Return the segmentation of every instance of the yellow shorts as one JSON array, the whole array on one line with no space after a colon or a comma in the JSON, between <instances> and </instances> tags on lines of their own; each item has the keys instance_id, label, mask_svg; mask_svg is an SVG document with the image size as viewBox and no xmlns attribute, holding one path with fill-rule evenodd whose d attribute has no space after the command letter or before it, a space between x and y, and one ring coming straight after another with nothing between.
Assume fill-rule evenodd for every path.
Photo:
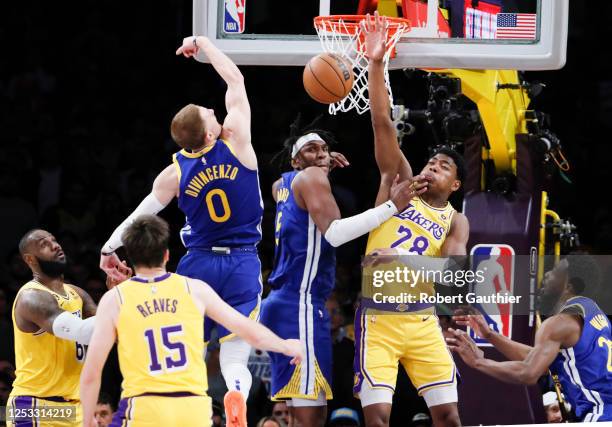
<instances>
[{"instance_id":1,"label":"yellow shorts","mask_svg":"<svg viewBox=\"0 0 612 427\"><path fill-rule=\"evenodd\" d=\"M28 426L55 427L81 427L83 423L81 402L77 400L66 402L39 398L31 396L11 396L7 402L6 415L6 425L10 427Z\"/></svg>"},{"instance_id":2,"label":"yellow shorts","mask_svg":"<svg viewBox=\"0 0 612 427\"><path fill-rule=\"evenodd\" d=\"M111 427L152 427L156 426L181 427L211 427L212 403L209 396L184 396L178 397L172 396L143 395L134 397L122 398L111 423Z\"/></svg>"},{"instance_id":3,"label":"yellow shorts","mask_svg":"<svg viewBox=\"0 0 612 427\"><path fill-rule=\"evenodd\" d=\"M413 384L420 395L433 388L454 385L456 381L456 367L444 340L437 316L433 314L367 314L367 310L359 308L355 320L355 340L356 346L354 366L355 370L355 381L354 392L357 396L365 380L372 388L385 388L394 391L398 372L398 362L402 364Z\"/></svg>"}]
</instances>

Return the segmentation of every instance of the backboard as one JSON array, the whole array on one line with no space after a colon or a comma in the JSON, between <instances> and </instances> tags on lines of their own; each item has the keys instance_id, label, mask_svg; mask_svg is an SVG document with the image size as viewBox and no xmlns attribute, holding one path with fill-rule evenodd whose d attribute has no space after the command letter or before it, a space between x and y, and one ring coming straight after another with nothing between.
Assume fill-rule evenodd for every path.
<instances>
[{"instance_id":1,"label":"backboard","mask_svg":"<svg viewBox=\"0 0 612 427\"><path fill-rule=\"evenodd\" d=\"M566 52L569 0L399 0L392 6L398 10L398 15L410 19L413 28L398 43L396 58L391 61L389 69L412 68L451 68L540 70L561 68L565 64ZM289 2L277 0L193 0L193 16L194 34L207 36L239 65L305 65L309 59L323 51L313 25L313 18L319 15L358 14L374 11L367 0L312 0Z\"/></svg>"}]
</instances>

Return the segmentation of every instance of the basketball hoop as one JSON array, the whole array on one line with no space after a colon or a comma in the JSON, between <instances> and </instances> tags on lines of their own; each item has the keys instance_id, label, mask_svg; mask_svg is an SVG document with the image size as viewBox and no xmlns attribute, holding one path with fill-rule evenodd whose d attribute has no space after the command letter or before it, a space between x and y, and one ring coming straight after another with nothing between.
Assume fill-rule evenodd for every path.
<instances>
[{"instance_id":1,"label":"basketball hoop","mask_svg":"<svg viewBox=\"0 0 612 427\"><path fill-rule=\"evenodd\" d=\"M338 111L346 112L354 108L359 115L369 110L369 100L366 94L367 86L367 73L369 60L366 56L364 43L365 37L361 29L360 22L365 19L365 15L332 15L330 16L319 16L314 19L314 25L323 48L327 52L342 55L352 62L355 74L353 89L345 98L338 102L329 105L329 113L333 115ZM389 95L390 105L393 105L393 99L389 81L388 67L390 59L394 57L396 52L395 47L401 36L410 29L410 21L402 18L386 17L388 24L386 50L383 60L384 65L385 83Z\"/></svg>"}]
</instances>

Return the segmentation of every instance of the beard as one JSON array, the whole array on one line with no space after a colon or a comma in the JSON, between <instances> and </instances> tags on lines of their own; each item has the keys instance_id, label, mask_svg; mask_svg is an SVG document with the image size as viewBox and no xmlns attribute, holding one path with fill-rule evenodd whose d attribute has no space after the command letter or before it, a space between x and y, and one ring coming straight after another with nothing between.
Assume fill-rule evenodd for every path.
<instances>
[{"instance_id":1,"label":"beard","mask_svg":"<svg viewBox=\"0 0 612 427\"><path fill-rule=\"evenodd\" d=\"M550 316L554 314L554 310L558 302L561 295L556 293L546 292L540 292L538 299L538 303L539 309L541 314L545 316Z\"/></svg>"},{"instance_id":2,"label":"beard","mask_svg":"<svg viewBox=\"0 0 612 427\"><path fill-rule=\"evenodd\" d=\"M60 261L46 261L41 259L37 257L37 259L41 272L47 276L53 278L57 278L61 276L66 272L67 268L67 264L66 260Z\"/></svg>"}]
</instances>

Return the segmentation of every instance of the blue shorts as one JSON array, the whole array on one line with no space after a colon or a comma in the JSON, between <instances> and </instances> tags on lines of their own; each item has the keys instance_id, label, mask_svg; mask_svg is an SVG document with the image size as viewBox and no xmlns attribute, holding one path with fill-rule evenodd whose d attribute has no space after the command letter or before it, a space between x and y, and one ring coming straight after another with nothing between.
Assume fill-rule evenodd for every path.
<instances>
[{"instance_id":1,"label":"blue shorts","mask_svg":"<svg viewBox=\"0 0 612 427\"><path fill-rule=\"evenodd\" d=\"M261 270L261 264L255 249L251 251L237 251L227 255L214 252L208 250L190 249L181 259L177 267L177 273L195 279L202 280L211 286L224 301L245 316L255 319L258 317L262 289ZM235 335L206 316L204 327L204 341L209 342L213 328L217 327L217 332L220 342L231 338Z\"/></svg>"},{"instance_id":2,"label":"blue shorts","mask_svg":"<svg viewBox=\"0 0 612 427\"><path fill-rule=\"evenodd\" d=\"M332 399L331 383L332 373L332 349L330 325L330 319L324 301L306 303L305 297L279 290L273 292L262 302L261 322L279 336L284 339L299 339L303 345L305 358L300 365L290 365L291 358L279 353L269 353L271 358L271 394L273 400L284 400L292 398L311 399L317 399L321 392L328 399Z\"/></svg>"}]
</instances>

